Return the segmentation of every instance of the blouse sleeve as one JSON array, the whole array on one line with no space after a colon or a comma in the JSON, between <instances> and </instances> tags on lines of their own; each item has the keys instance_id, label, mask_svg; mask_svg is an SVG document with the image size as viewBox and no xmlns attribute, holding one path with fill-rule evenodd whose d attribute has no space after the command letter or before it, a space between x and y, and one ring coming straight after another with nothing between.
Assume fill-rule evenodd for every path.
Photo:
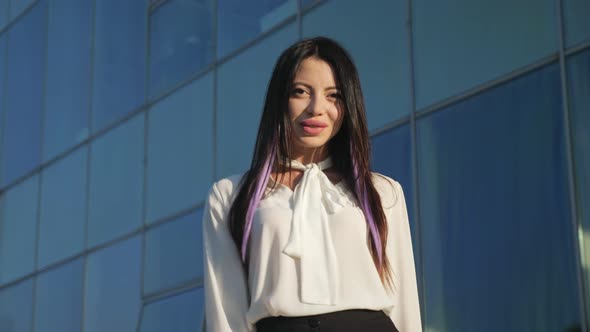
<instances>
[{"instance_id":1,"label":"blouse sleeve","mask_svg":"<svg viewBox=\"0 0 590 332\"><path fill-rule=\"evenodd\" d=\"M390 317L400 332L422 332L420 310L416 277L412 245L407 209L404 194L401 185L397 182L391 180L395 191L394 204L387 215L389 228L388 231L387 254L393 271L395 304Z\"/></svg>"},{"instance_id":2,"label":"blouse sleeve","mask_svg":"<svg viewBox=\"0 0 590 332\"><path fill-rule=\"evenodd\" d=\"M222 200L217 182L212 188L205 206L202 225L203 230L205 310L206 316L206 332L241 332L254 331L254 327L249 324L246 319L248 308L248 295L245 274L236 247L230 234L227 222L228 204Z\"/></svg>"}]
</instances>

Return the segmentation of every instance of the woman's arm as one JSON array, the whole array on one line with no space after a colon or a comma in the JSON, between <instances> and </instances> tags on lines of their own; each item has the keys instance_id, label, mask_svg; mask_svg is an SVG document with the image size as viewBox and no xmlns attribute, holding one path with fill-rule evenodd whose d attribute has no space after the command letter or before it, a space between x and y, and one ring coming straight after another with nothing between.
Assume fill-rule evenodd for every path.
<instances>
[{"instance_id":1,"label":"woman's arm","mask_svg":"<svg viewBox=\"0 0 590 332\"><path fill-rule=\"evenodd\" d=\"M235 245L229 231L227 223L227 215L229 210L228 195L222 195L219 186L223 187L223 181L229 182L229 180L222 180L212 186L205 208L203 218L204 272L205 306L207 332L241 332L254 331L254 327L247 322L246 315L248 308L248 294L244 271ZM221 199L226 196L226 200Z\"/></svg>"},{"instance_id":2,"label":"woman's arm","mask_svg":"<svg viewBox=\"0 0 590 332\"><path fill-rule=\"evenodd\" d=\"M389 259L394 276L395 290L395 305L390 317L400 332L422 332L420 310L411 235L406 203L402 187L399 183L391 180L394 190L393 205L390 210L384 207L388 220L388 230L387 255Z\"/></svg>"}]
</instances>

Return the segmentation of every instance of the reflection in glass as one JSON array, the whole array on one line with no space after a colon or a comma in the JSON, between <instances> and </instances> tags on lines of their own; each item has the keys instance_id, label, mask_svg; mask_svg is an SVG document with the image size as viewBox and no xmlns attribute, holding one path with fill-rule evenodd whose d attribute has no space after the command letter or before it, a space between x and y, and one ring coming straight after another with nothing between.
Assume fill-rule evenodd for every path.
<instances>
[{"instance_id":1,"label":"reflection in glass","mask_svg":"<svg viewBox=\"0 0 590 332\"><path fill-rule=\"evenodd\" d=\"M11 188L0 196L0 285L18 278L32 272L34 268L35 244L37 229L38 183L38 176L36 175L31 177Z\"/></svg>"},{"instance_id":2,"label":"reflection in glass","mask_svg":"<svg viewBox=\"0 0 590 332\"><path fill-rule=\"evenodd\" d=\"M30 5L36 1L34 0L10 0L11 4L10 5L10 15L13 20L15 18L20 14Z\"/></svg>"},{"instance_id":3,"label":"reflection in glass","mask_svg":"<svg viewBox=\"0 0 590 332\"><path fill-rule=\"evenodd\" d=\"M217 86L217 139L217 174L220 178L246 170L250 164L257 130L262 110L267 85L275 62L282 51L297 39L297 33L296 26L292 24L287 26L220 66L218 70Z\"/></svg>"},{"instance_id":4,"label":"reflection in glass","mask_svg":"<svg viewBox=\"0 0 590 332\"><path fill-rule=\"evenodd\" d=\"M141 273L141 244L140 237L136 236L130 239L106 248L92 254L88 257L86 277L84 327L85 332L121 332L136 331L141 305L141 289L140 285Z\"/></svg>"},{"instance_id":5,"label":"reflection in glass","mask_svg":"<svg viewBox=\"0 0 590 332\"><path fill-rule=\"evenodd\" d=\"M202 325L204 314L204 292L202 288L198 288L188 292L161 300L157 302L147 304L144 308L140 332L153 332L168 331L183 332L200 331Z\"/></svg>"},{"instance_id":6,"label":"reflection in glass","mask_svg":"<svg viewBox=\"0 0 590 332\"><path fill-rule=\"evenodd\" d=\"M80 331L82 316L82 300L84 264L82 258L44 273L37 277L35 309L35 332L75 332Z\"/></svg>"},{"instance_id":7,"label":"reflection in glass","mask_svg":"<svg viewBox=\"0 0 590 332\"><path fill-rule=\"evenodd\" d=\"M561 0L563 11L565 35L565 39L566 47L570 47L575 46L581 43L590 41L590 21L587 16L590 12L590 1L584 0Z\"/></svg>"},{"instance_id":8,"label":"reflection in glass","mask_svg":"<svg viewBox=\"0 0 590 332\"><path fill-rule=\"evenodd\" d=\"M45 109L43 145L43 160L45 161L88 137L90 81L90 62L92 38L92 9L93 5L91 0L54 0L49 3L49 15L47 33L47 63L45 101Z\"/></svg>"},{"instance_id":9,"label":"reflection in glass","mask_svg":"<svg viewBox=\"0 0 590 332\"><path fill-rule=\"evenodd\" d=\"M148 138L147 197L147 218L148 224L152 222L192 206L205 198L213 179L213 74L208 74L203 77L184 87L152 107L149 111Z\"/></svg>"},{"instance_id":10,"label":"reflection in glass","mask_svg":"<svg viewBox=\"0 0 590 332\"><path fill-rule=\"evenodd\" d=\"M2 141L4 136L3 133L4 109L4 80L0 79L0 175L2 172L1 168L4 164L2 160L2 154L3 146ZM7 34L5 33L0 36L0 78L1 78L5 77L6 69L6 38ZM0 187L2 187L2 184L0 180Z\"/></svg>"},{"instance_id":11,"label":"reflection in glass","mask_svg":"<svg viewBox=\"0 0 590 332\"><path fill-rule=\"evenodd\" d=\"M92 142L91 149L90 188L90 199L88 227L88 245L91 247L131 231L142 225L141 213L143 189L144 155L144 113L138 115Z\"/></svg>"},{"instance_id":12,"label":"reflection in glass","mask_svg":"<svg viewBox=\"0 0 590 332\"><path fill-rule=\"evenodd\" d=\"M557 51L555 3L551 1L523 0L519 1L499 0L474 1L470 0L443 1L414 0L412 4L412 12L415 73L416 77L416 102L419 109L472 88L550 55Z\"/></svg>"},{"instance_id":13,"label":"reflection in glass","mask_svg":"<svg viewBox=\"0 0 590 332\"><path fill-rule=\"evenodd\" d=\"M4 128L2 144L2 161L0 177L0 186L8 184L31 171L39 164L41 144L41 120L44 59L40 55L44 53L45 7L44 2L38 4L15 24L9 31L6 72Z\"/></svg>"},{"instance_id":14,"label":"reflection in glass","mask_svg":"<svg viewBox=\"0 0 590 332\"><path fill-rule=\"evenodd\" d=\"M9 1L11 0L0 0L0 29L2 29L9 21L9 15L8 17L9 11Z\"/></svg>"},{"instance_id":15,"label":"reflection in glass","mask_svg":"<svg viewBox=\"0 0 590 332\"><path fill-rule=\"evenodd\" d=\"M320 35L333 38L341 43L351 54L358 68L367 110L367 117L369 130L380 128L410 113L410 91L408 39L408 31L406 22L407 10L407 1L397 1L383 0L371 1L370 5L359 5L359 1L351 0L338 0L323 4L314 9L303 17L303 37L310 37ZM359 30L359 24L364 28ZM353 16L354 23L350 24Z\"/></svg>"},{"instance_id":16,"label":"reflection in glass","mask_svg":"<svg viewBox=\"0 0 590 332\"><path fill-rule=\"evenodd\" d=\"M150 24L150 95L155 96L184 80L213 61L213 13L212 0L171 0L158 7L151 17Z\"/></svg>"},{"instance_id":17,"label":"reflection in glass","mask_svg":"<svg viewBox=\"0 0 590 332\"><path fill-rule=\"evenodd\" d=\"M148 294L162 289L166 289L203 276L202 257L202 233L201 228L202 211L200 208L197 212L186 215L174 221L162 225L150 230L146 235L145 246L144 279L144 294Z\"/></svg>"},{"instance_id":18,"label":"reflection in glass","mask_svg":"<svg viewBox=\"0 0 590 332\"><path fill-rule=\"evenodd\" d=\"M218 0L218 41L217 56L222 57L263 33L269 30L289 17L296 14L297 9L297 0L272 0L253 2L248 2L237 0Z\"/></svg>"},{"instance_id":19,"label":"reflection in glass","mask_svg":"<svg viewBox=\"0 0 590 332\"><path fill-rule=\"evenodd\" d=\"M560 87L559 66L552 65L418 120L418 140L422 245L426 306L426 327L434 331L564 331L580 324L578 295L568 197Z\"/></svg>"},{"instance_id":20,"label":"reflection in glass","mask_svg":"<svg viewBox=\"0 0 590 332\"><path fill-rule=\"evenodd\" d=\"M42 171L41 196L38 257L38 266L43 267L84 250L84 234L86 218L87 148L83 146Z\"/></svg>"},{"instance_id":21,"label":"reflection in glass","mask_svg":"<svg viewBox=\"0 0 590 332\"><path fill-rule=\"evenodd\" d=\"M97 131L134 110L143 103L145 98L146 62L147 5L147 0L101 0L96 1L94 71L92 118L92 131Z\"/></svg>"},{"instance_id":22,"label":"reflection in glass","mask_svg":"<svg viewBox=\"0 0 590 332\"><path fill-rule=\"evenodd\" d=\"M13 332L26 332L31 331L32 324L31 319L33 307L32 303L33 299L33 287L32 278L25 281L4 289L0 289L0 331Z\"/></svg>"},{"instance_id":23,"label":"reflection in glass","mask_svg":"<svg viewBox=\"0 0 590 332\"><path fill-rule=\"evenodd\" d=\"M581 255L583 259L582 264L585 280L585 285L589 285L590 275L590 112L588 112L590 105L590 51L587 50L567 59L567 71L569 94L570 115L572 131L572 138L575 166L575 185L577 192L578 219L582 228L582 242L580 246L582 250ZM590 301L590 289L586 288L586 300Z\"/></svg>"}]
</instances>

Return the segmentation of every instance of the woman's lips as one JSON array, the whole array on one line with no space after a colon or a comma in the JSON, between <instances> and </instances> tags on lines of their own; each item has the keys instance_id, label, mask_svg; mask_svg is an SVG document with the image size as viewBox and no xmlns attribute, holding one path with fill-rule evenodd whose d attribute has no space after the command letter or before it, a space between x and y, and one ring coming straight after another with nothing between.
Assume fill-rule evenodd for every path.
<instances>
[{"instance_id":1,"label":"woman's lips","mask_svg":"<svg viewBox=\"0 0 590 332\"><path fill-rule=\"evenodd\" d=\"M301 124L304 132L309 135L317 135L321 133L327 126L325 123L317 120L316 120L309 119L301 121Z\"/></svg>"}]
</instances>

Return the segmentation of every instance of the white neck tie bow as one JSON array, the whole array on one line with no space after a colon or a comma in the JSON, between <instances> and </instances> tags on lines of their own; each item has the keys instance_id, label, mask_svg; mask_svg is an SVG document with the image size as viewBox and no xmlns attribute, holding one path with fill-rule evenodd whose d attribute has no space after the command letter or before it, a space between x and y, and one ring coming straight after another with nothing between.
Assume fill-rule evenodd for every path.
<instances>
[{"instance_id":1,"label":"white neck tie bow","mask_svg":"<svg viewBox=\"0 0 590 332\"><path fill-rule=\"evenodd\" d=\"M330 158L318 163L304 165L294 160L291 161L291 168L304 171L303 176L296 188L293 195L294 208L291 229L288 242L282 252L300 261L300 272L301 302L311 304L334 305L338 303L336 296L339 285L338 265L327 215L335 213L346 204L346 200L324 173L323 170L332 167L332 162Z\"/></svg>"}]
</instances>

